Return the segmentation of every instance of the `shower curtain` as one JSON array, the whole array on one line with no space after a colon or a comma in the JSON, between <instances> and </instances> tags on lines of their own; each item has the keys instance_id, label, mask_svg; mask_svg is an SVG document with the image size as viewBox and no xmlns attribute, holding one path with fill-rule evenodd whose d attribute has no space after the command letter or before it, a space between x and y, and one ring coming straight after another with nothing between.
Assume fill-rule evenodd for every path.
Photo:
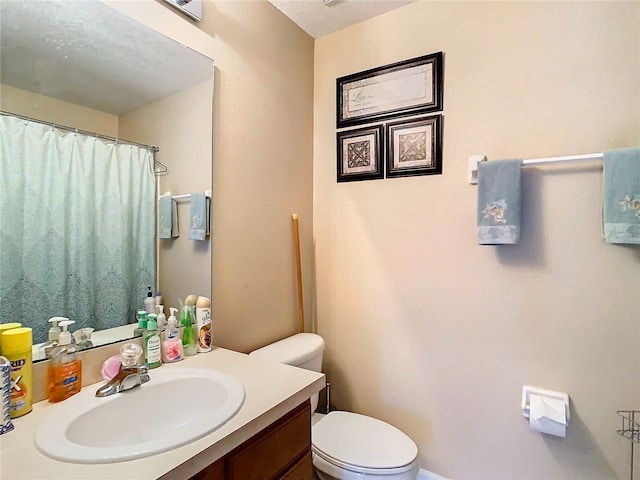
<instances>
[{"instance_id":1,"label":"shower curtain","mask_svg":"<svg viewBox=\"0 0 640 480\"><path fill-rule=\"evenodd\" d=\"M127 144L118 144L92 136L68 131L10 116L0 115L0 322L21 322L33 328L33 343L47 341L48 318L55 316L68 317L76 322L71 330L89 326L99 330L134 322L136 311L142 306L147 286L155 287L155 183L153 153L147 149Z\"/></svg>"}]
</instances>

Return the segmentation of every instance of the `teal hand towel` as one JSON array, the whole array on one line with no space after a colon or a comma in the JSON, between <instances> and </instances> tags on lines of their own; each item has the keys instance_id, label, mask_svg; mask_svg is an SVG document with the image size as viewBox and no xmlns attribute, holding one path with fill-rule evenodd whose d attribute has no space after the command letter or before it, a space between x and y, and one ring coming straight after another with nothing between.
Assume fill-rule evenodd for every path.
<instances>
[{"instance_id":1,"label":"teal hand towel","mask_svg":"<svg viewBox=\"0 0 640 480\"><path fill-rule=\"evenodd\" d=\"M171 195L164 195L159 197L159 239L168 239L179 236L177 213L177 206L176 202Z\"/></svg>"},{"instance_id":2,"label":"teal hand towel","mask_svg":"<svg viewBox=\"0 0 640 480\"><path fill-rule=\"evenodd\" d=\"M191 193L190 229L189 239L202 241L205 240L209 232L209 200L204 193Z\"/></svg>"},{"instance_id":3,"label":"teal hand towel","mask_svg":"<svg viewBox=\"0 0 640 480\"><path fill-rule=\"evenodd\" d=\"M603 154L603 224L604 238L607 243L626 244L640 244L640 148L636 147L606 151Z\"/></svg>"},{"instance_id":4,"label":"teal hand towel","mask_svg":"<svg viewBox=\"0 0 640 480\"><path fill-rule=\"evenodd\" d=\"M477 216L477 229L478 245L488 245L515 244L519 241L521 228L521 159L513 159L497 161L483 161L478 164L478 193Z\"/></svg>"}]
</instances>

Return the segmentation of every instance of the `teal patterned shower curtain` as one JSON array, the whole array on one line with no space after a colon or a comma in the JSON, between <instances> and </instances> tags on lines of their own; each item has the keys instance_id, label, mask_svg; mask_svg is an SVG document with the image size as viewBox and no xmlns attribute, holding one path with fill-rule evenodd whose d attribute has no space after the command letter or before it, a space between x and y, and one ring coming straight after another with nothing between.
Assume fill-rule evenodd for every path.
<instances>
[{"instance_id":1,"label":"teal patterned shower curtain","mask_svg":"<svg viewBox=\"0 0 640 480\"><path fill-rule=\"evenodd\" d=\"M133 322L135 311L142 306L147 286L155 286L155 183L153 153L148 149L127 144L119 144L81 133L64 131L50 126L0 114L0 322L20 322L33 328L34 343L47 341L48 319L53 316L68 317L76 322L71 330L87 326L100 330Z\"/></svg>"}]
</instances>

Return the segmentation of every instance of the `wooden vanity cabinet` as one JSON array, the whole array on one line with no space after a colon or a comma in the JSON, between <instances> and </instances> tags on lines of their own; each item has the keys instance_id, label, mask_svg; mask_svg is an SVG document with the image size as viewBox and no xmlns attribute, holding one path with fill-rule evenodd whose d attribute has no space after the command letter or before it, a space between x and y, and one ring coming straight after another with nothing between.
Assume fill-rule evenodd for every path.
<instances>
[{"instance_id":1,"label":"wooden vanity cabinet","mask_svg":"<svg viewBox=\"0 0 640 480\"><path fill-rule=\"evenodd\" d=\"M275 479L290 480L312 480L311 433L311 414L310 401L307 400L245 442L223 457L193 476L189 480L271 480Z\"/></svg>"}]
</instances>

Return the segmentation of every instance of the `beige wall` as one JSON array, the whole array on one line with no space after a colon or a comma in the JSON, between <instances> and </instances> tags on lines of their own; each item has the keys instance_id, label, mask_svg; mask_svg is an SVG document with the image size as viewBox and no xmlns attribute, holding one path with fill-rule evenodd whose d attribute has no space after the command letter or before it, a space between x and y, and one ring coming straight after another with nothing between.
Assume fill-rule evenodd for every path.
<instances>
[{"instance_id":1,"label":"beige wall","mask_svg":"<svg viewBox=\"0 0 640 480\"><path fill-rule=\"evenodd\" d=\"M306 317L311 318L312 268L312 144L313 100L313 40L266 1L204 1L203 22L193 22L161 2L112 1L107 3L148 25L214 59L216 64L213 131L213 208L212 212L214 344L245 352L296 332L297 326L297 303L291 213L299 213ZM174 273L180 278L188 276L189 270Z\"/></svg>"},{"instance_id":2,"label":"beige wall","mask_svg":"<svg viewBox=\"0 0 640 480\"><path fill-rule=\"evenodd\" d=\"M173 196L210 190L212 181L212 117L213 79L121 116L120 123L121 136L138 142L153 144L160 148L156 158L168 167L168 174L158 177L161 194L169 190ZM173 239L164 239L159 241L159 271L158 284L162 293L165 312L169 316L169 307L178 307L177 298L183 299L190 294L211 297L211 236L204 241L189 240L190 214L190 202L181 200L177 202L180 237Z\"/></svg>"},{"instance_id":3,"label":"beige wall","mask_svg":"<svg viewBox=\"0 0 640 480\"><path fill-rule=\"evenodd\" d=\"M215 38L216 79L214 105L214 150L213 271L215 343L245 352L296 332L297 327L295 270L291 222L291 213L299 213L306 317L311 317L312 251L312 176L313 40L266 1L244 2L204 2L204 20L201 27Z\"/></svg>"},{"instance_id":4,"label":"beige wall","mask_svg":"<svg viewBox=\"0 0 640 480\"><path fill-rule=\"evenodd\" d=\"M314 150L314 227L318 330L327 342L325 364L336 406L386 419L408 433L418 444L421 467L453 479L590 479L629 478L629 443L617 435L617 409L640 408L640 248L604 244L600 237L600 164L524 169L522 241L517 246L491 247L475 245L476 187L467 183L467 156L480 153L494 159L522 156L526 158L595 152L640 144L640 4L636 2L418 2L315 41ZM445 51L444 126L443 175L336 184L335 79L344 75L437 51ZM549 438L529 431L519 407L524 383L570 393L573 414L566 439Z\"/></svg>"},{"instance_id":5,"label":"beige wall","mask_svg":"<svg viewBox=\"0 0 640 480\"><path fill-rule=\"evenodd\" d=\"M46 122L50 122L69 127L76 128L109 136L118 136L118 116L40 95L3 84L0 88L0 109L9 112Z\"/></svg>"}]
</instances>

